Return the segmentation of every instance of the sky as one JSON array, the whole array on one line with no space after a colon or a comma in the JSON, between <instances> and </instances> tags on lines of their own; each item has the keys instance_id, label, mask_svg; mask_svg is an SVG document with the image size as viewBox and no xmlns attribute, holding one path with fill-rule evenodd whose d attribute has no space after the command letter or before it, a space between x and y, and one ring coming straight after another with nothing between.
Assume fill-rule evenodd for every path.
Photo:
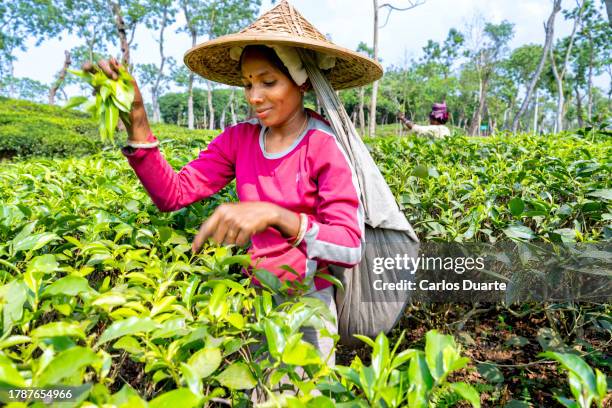
<instances>
[{"instance_id":1,"label":"sky","mask_svg":"<svg viewBox=\"0 0 612 408\"><path fill-rule=\"evenodd\" d=\"M477 15L494 24L506 20L515 24L515 34L510 46L514 48L529 43L543 44L544 38L543 22L548 18L552 8L552 0L426 0L423 5L408 11L393 11L386 26L379 30L379 56L384 67L394 66L406 66L412 58L417 59L422 55L422 49L429 39L442 42L451 27L464 32ZM372 45L373 29L373 2L369 0L292 0L294 7L324 34L329 34L335 43L354 50L361 40ZM17 60L14 65L14 74L18 77L29 77L45 83L50 83L63 64L64 50L80 44L80 40L73 35L66 35L61 39L48 40L35 48L33 40L27 42L28 50L16 53ZM158 45L153 40L154 33L141 28L136 33L135 41L139 46L131 52L133 63L159 63ZM185 33L176 34L176 29L184 20L180 17L167 35L166 52L175 58L178 64L182 64L184 53L190 48L191 42ZM555 22L555 38L569 35L572 27L559 13ZM407 4L407 0L379 0L379 4L389 2L399 8ZM262 12L271 8L271 0L262 0ZM563 0L563 8L569 8L574 5L574 0ZM607 79L599 78L595 84L607 87ZM386 17L386 11L381 11L381 25ZM117 47L111 51L118 57L120 53Z\"/></svg>"}]
</instances>

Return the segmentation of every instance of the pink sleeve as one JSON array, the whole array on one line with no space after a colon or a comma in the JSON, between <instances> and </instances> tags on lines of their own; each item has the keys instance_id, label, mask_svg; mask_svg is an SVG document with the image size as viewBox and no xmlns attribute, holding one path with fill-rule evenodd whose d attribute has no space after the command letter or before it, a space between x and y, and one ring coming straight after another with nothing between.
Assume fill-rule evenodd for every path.
<instances>
[{"instance_id":1,"label":"pink sleeve","mask_svg":"<svg viewBox=\"0 0 612 408\"><path fill-rule=\"evenodd\" d=\"M319 198L315 216L309 216L309 225L304 239L308 258L325 261L342 266L348 267L358 264L361 259L361 243L363 227L363 212L359 202L357 181L349 163L332 135L326 138L318 152L313 174L317 181Z\"/></svg>"},{"instance_id":2,"label":"pink sleeve","mask_svg":"<svg viewBox=\"0 0 612 408\"><path fill-rule=\"evenodd\" d=\"M235 154L231 137L231 133L228 129L213 140L206 149L200 153L198 158L187 164L177 174L157 148L140 148L136 149L124 148L122 151L154 203L160 211L168 212L177 210L212 195L228 184L235 176L234 164ZM148 141L156 141L155 137L150 135Z\"/></svg>"}]
</instances>

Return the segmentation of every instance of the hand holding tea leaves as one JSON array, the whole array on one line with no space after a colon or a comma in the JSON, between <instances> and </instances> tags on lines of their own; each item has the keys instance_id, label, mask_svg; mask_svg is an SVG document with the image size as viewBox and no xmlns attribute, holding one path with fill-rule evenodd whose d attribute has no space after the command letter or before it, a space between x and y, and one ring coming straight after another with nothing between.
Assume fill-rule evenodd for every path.
<instances>
[{"instance_id":1,"label":"hand holding tea leaves","mask_svg":"<svg viewBox=\"0 0 612 408\"><path fill-rule=\"evenodd\" d=\"M77 75L95 88L95 99L88 101L86 97L82 96L71 98L65 107L70 108L86 103L85 108L98 122L100 136L103 141L109 140L114 144L114 132L120 118L126 126L130 139L143 141L147 134L148 124L141 95L134 79L121 64L113 58L107 60L99 60L96 66L89 62L84 64L82 71L68 70L73 74ZM139 135L134 137L135 132Z\"/></svg>"}]
</instances>

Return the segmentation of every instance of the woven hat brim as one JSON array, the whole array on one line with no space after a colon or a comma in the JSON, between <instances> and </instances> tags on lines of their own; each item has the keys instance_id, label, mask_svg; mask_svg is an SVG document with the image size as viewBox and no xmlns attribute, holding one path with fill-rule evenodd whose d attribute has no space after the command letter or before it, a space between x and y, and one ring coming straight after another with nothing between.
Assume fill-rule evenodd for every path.
<instances>
[{"instance_id":1,"label":"woven hat brim","mask_svg":"<svg viewBox=\"0 0 612 408\"><path fill-rule=\"evenodd\" d=\"M333 88L337 90L351 88L366 85L382 77L383 73L382 66L377 62L357 52L341 47L329 42L312 39L270 34L253 34L237 33L220 37L200 44L187 51L184 56L184 62L189 69L201 76L212 81L234 86L243 86L239 62L230 59L230 49L235 46L243 46L259 44L264 45L281 45L305 48L336 57L336 63L334 67L325 73Z\"/></svg>"}]
</instances>

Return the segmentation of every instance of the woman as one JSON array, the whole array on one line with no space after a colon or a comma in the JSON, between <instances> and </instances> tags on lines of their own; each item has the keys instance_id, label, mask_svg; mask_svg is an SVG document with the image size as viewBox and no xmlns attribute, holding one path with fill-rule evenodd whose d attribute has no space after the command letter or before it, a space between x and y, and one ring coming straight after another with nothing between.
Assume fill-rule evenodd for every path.
<instances>
[{"instance_id":1,"label":"woman","mask_svg":"<svg viewBox=\"0 0 612 408\"><path fill-rule=\"evenodd\" d=\"M440 103L433 103L432 110L429 116L430 122L430 126L423 126L415 124L411 121L407 120L402 112L398 113L398 117L404 126L409 130L420 136L424 136L443 137L450 136L450 130L445 125L448 120L448 113L446 104L444 102Z\"/></svg>"},{"instance_id":2,"label":"woman","mask_svg":"<svg viewBox=\"0 0 612 408\"><path fill-rule=\"evenodd\" d=\"M359 263L364 229L362 208L354 172L326 122L314 112L304 109L303 98L310 85L293 44L309 50L311 43L328 53L316 55L319 66L326 66L336 88L355 86L380 76L382 72L377 64L358 54L335 46L313 27L299 32L316 33L315 39L296 38L293 30L277 44L283 18L264 27L273 27L268 46L260 44L265 37L258 28L256 42L249 39L248 30L270 15L290 6L283 1L246 30L205 43L189 51L185 58L187 65L202 76L235 86L237 77L244 88L247 101L256 114L255 118L228 128L211 142L205 151L176 173L157 149L158 142L150 130L141 95L136 84L135 98L127 127L128 145L122 151L154 202L161 211L174 211L212 195L235 179L239 202L220 205L202 225L191 246L195 253L209 237L218 244L250 245L249 252L256 267L268 270L283 280L293 280L297 277L281 266L288 265L312 288L307 295L322 299L336 315L333 287L327 280L314 276L315 272L326 273L329 264L349 267ZM324 357L331 356L329 364L334 365L333 340L310 328L304 328L304 340L313 343ZM117 78L118 61L111 59L98 62L98 67L110 77ZM337 322L328 322L327 332L337 333ZM334 65L343 74L342 79L334 79ZM291 9L292 23L302 16ZM361 59L370 64L368 71L359 65ZM83 69L96 70L91 64ZM305 19L299 24L310 24Z\"/></svg>"}]
</instances>

